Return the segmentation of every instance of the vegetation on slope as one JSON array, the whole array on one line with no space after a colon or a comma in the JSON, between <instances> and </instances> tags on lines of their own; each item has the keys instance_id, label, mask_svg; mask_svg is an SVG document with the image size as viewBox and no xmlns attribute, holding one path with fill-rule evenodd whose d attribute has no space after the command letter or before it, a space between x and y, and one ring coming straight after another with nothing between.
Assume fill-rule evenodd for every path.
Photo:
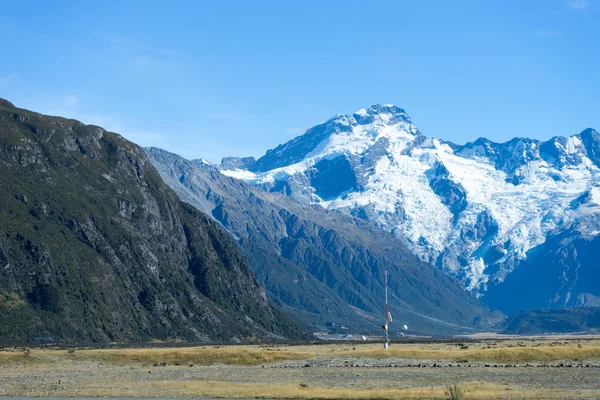
<instances>
[{"instance_id":1,"label":"vegetation on slope","mask_svg":"<svg viewBox=\"0 0 600 400\"><path fill-rule=\"evenodd\" d=\"M139 341L174 338L190 340L247 340L272 337L305 338L304 331L270 303L242 257L227 235L208 217L180 201L168 186L164 184L142 149L116 134L72 120L46 116L16 108L3 100L0 104L0 269L0 340L28 340L37 336L50 336L58 340L79 341Z\"/></svg>"}]
</instances>

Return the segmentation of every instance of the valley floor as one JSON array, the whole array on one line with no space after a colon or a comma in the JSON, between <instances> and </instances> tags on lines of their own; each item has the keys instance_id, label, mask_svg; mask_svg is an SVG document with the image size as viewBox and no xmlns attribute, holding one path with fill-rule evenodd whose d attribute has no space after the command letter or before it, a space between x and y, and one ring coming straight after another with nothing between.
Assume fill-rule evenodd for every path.
<instances>
[{"instance_id":1,"label":"valley floor","mask_svg":"<svg viewBox=\"0 0 600 400\"><path fill-rule=\"evenodd\" d=\"M3 349L0 353L0 396L87 397L187 397L323 399L444 399L446 386L458 383L466 392L465 399L587 399L600 398L600 338L554 338L477 339L462 343L393 343L387 351L375 343L348 344L343 343L295 346L291 345L216 346L169 348L115 349Z\"/></svg>"}]
</instances>

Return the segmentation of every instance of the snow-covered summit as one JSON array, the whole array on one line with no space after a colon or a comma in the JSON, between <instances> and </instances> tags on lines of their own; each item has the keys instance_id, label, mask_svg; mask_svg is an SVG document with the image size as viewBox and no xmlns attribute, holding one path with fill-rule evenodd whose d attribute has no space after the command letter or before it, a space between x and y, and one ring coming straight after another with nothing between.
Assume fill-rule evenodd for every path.
<instances>
[{"instance_id":1,"label":"snow-covered summit","mask_svg":"<svg viewBox=\"0 0 600 400\"><path fill-rule=\"evenodd\" d=\"M391 104L382 105L378 104L372 106L368 109L360 109L351 116L357 124L362 125L370 124L378 121L389 124L395 124L399 122L410 122L410 118L403 109Z\"/></svg>"},{"instance_id":2,"label":"snow-covered summit","mask_svg":"<svg viewBox=\"0 0 600 400\"><path fill-rule=\"evenodd\" d=\"M326 151L331 155L335 153L335 148L344 151L359 151L367 145L369 137L376 135L385 127L389 133L398 132L409 132L413 135L417 135L418 131L404 110L393 105L374 105L367 109L362 109L352 114L344 115L340 114L309 129L302 135L269 151L262 157L249 169L255 172L263 172L290 165L299 162L312 155ZM351 149L355 144L359 148Z\"/></svg>"},{"instance_id":3,"label":"snow-covered summit","mask_svg":"<svg viewBox=\"0 0 600 400\"><path fill-rule=\"evenodd\" d=\"M600 134L591 128L570 137L556 137L545 142L524 138L517 138L504 143L496 143L483 138L461 146L427 137L420 133L404 110L392 105L375 105L348 115L338 115L308 130L302 135L269 151L248 168L224 169L224 174L240 178L271 191L282 192L303 202L319 204L324 207L359 216L402 237L416 255L457 276L471 290L482 294L488 286L503 281L518 261L527 257L527 252L545 242L546 238L576 221L584 211L597 210L590 201L598 192L600 176ZM588 192L584 207L576 200Z\"/></svg>"}]
</instances>

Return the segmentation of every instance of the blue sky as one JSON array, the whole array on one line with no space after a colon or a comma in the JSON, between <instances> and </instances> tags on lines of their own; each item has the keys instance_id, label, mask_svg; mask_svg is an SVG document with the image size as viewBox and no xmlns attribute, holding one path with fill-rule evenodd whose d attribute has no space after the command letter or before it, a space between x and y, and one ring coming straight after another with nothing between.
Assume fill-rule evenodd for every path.
<instances>
[{"instance_id":1,"label":"blue sky","mask_svg":"<svg viewBox=\"0 0 600 400\"><path fill-rule=\"evenodd\" d=\"M299 1L205 2L63 1L0 1L0 37L4 38L0 67L0 95L19 106L41 112L72 117L116 131L139 144L161 147L189 158L204 157L214 162L227 155L258 155L338 113L350 113L375 103L392 103L404 108L424 134L461 143L483 136L500 142L521 135L540 139L577 133L587 127L600 127L600 0L492 1Z\"/></svg>"}]
</instances>

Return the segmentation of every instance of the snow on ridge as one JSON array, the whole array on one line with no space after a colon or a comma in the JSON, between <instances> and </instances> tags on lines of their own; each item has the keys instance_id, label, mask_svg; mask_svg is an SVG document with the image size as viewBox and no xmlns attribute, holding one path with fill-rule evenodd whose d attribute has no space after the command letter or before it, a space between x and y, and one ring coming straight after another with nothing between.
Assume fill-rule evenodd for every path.
<instances>
[{"instance_id":1,"label":"snow on ridge","mask_svg":"<svg viewBox=\"0 0 600 400\"><path fill-rule=\"evenodd\" d=\"M567 138L566 149L565 149L568 154L574 154L580 151L581 147L583 147L583 144L581 140L576 136L572 136Z\"/></svg>"},{"instance_id":2,"label":"snow on ridge","mask_svg":"<svg viewBox=\"0 0 600 400\"><path fill-rule=\"evenodd\" d=\"M593 187L590 191L590 200L596 204L600 205L600 188L598 187Z\"/></svg>"},{"instance_id":3,"label":"snow on ridge","mask_svg":"<svg viewBox=\"0 0 600 400\"><path fill-rule=\"evenodd\" d=\"M221 170L220 172L224 175L238 179L246 181L251 181L255 179L257 175L250 171L246 170L238 169L234 169L236 170Z\"/></svg>"},{"instance_id":4,"label":"snow on ridge","mask_svg":"<svg viewBox=\"0 0 600 400\"><path fill-rule=\"evenodd\" d=\"M499 144L483 139L461 146L454 146L436 139L423 137L404 113L398 119L388 110L397 107L388 104L359 110L351 115L338 115L333 118L333 131L300 161L257 174L247 171L221 171L225 174L271 189L276 182L303 177L293 184L302 186L301 192L291 193L299 200L347 213L354 213L361 209L368 210L369 221L404 238L412 251L422 259L436 264L459 278L469 290L480 292L494 280L500 281L511 271L502 267L503 262L511 258L524 259L529 250L543 243L551 232L582 216L583 209L572 209L571 203L589 190L589 199L584 213L600 212L600 171L584 150L584 145L578 134L562 140L552 139L560 157L573 156L577 163L555 163L551 156L540 157L542 142L521 138ZM361 187L344 191L334 198L321 199L307 178L317 173L315 165L323 160L332 160L342 156L350 161ZM496 267L494 274L489 273L486 255L494 251ZM387 143L381 153L369 155L374 144ZM453 202L464 195L464 205L453 211ZM442 165L447 176L436 176L435 165ZM435 190L432 181L441 180L442 184Z\"/></svg>"}]
</instances>

